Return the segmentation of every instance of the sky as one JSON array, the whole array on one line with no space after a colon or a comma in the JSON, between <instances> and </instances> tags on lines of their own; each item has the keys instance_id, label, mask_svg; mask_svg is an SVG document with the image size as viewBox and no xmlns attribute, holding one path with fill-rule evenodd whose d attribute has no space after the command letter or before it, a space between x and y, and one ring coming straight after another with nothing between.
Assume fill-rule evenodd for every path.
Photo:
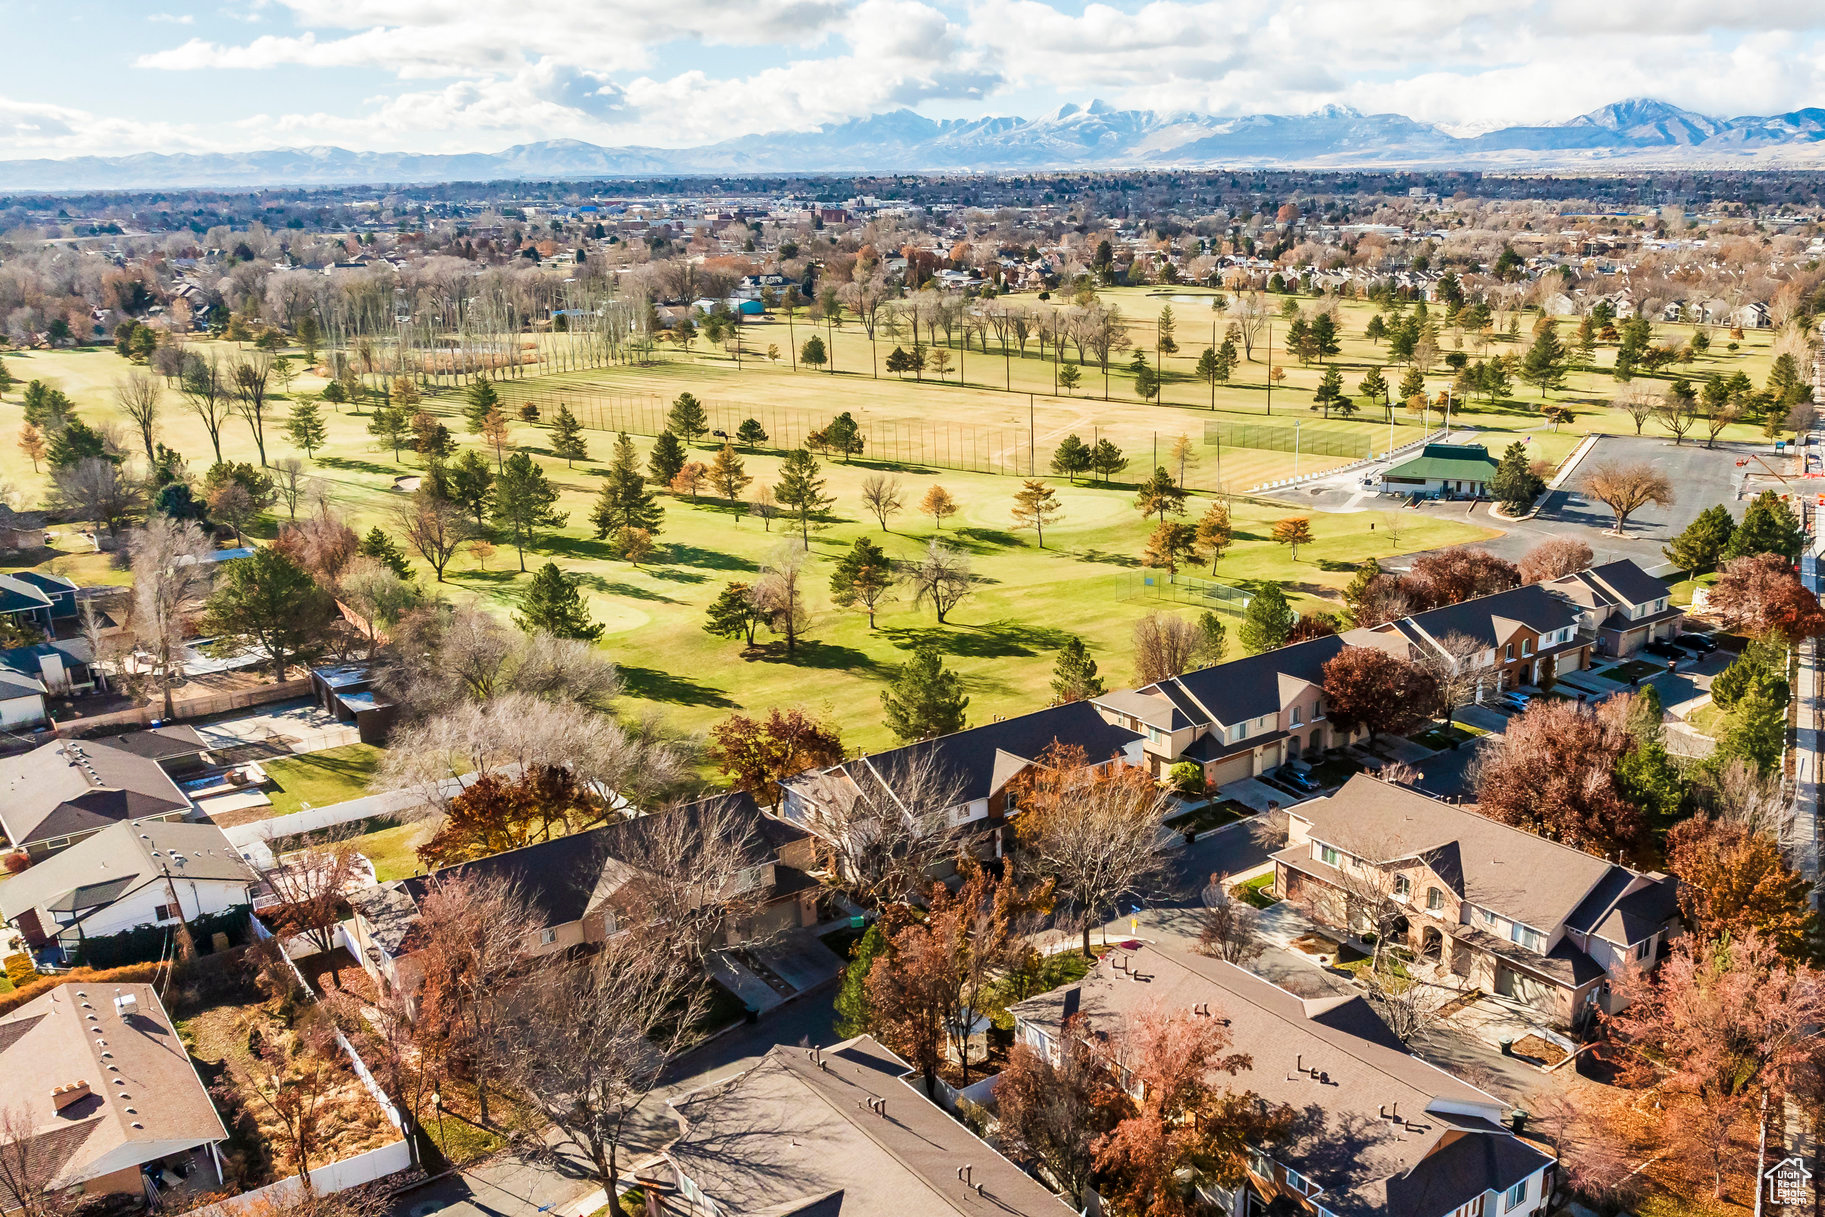
<instances>
[{"instance_id":1,"label":"sky","mask_svg":"<svg viewBox=\"0 0 1825 1217\"><path fill-rule=\"evenodd\" d=\"M567 138L607 145L693 146L767 131L800 130L909 107L929 117L1040 116L1067 102L1214 114L1303 113L1331 103L1406 115L1461 134L1510 124L1556 122L1625 97L1650 96L1711 115L1765 114L1825 103L1825 7L1814 0L1325 0L662 0L248 0L194 4L175 0L0 0L14 52L0 81L0 159L247 150L327 144L363 151L492 152L520 142Z\"/></svg>"}]
</instances>

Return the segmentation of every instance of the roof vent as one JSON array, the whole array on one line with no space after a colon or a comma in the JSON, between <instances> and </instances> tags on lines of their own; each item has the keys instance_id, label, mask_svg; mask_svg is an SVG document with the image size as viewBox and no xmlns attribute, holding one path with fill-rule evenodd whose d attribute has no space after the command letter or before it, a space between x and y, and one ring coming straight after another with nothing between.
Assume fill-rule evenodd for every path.
<instances>
[{"instance_id":1,"label":"roof vent","mask_svg":"<svg viewBox=\"0 0 1825 1217\"><path fill-rule=\"evenodd\" d=\"M123 1017L137 1013L138 1008L137 995L130 993L115 996L114 1003L117 1013Z\"/></svg>"},{"instance_id":2,"label":"roof vent","mask_svg":"<svg viewBox=\"0 0 1825 1217\"><path fill-rule=\"evenodd\" d=\"M61 1112L70 1106L90 1096L91 1088L86 1079L54 1087L52 1093L54 1111Z\"/></svg>"}]
</instances>

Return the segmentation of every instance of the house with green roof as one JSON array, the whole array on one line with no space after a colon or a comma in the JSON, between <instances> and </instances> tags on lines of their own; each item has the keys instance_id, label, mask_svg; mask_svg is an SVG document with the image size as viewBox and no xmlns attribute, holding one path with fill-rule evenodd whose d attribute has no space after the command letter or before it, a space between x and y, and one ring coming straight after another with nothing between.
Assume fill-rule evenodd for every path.
<instances>
[{"instance_id":1,"label":"house with green roof","mask_svg":"<svg viewBox=\"0 0 1825 1217\"><path fill-rule=\"evenodd\" d=\"M1486 496L1488 483L1493 479L1499 463L1482 444L1429 443L1418 456L1390 468L1382 474L1384 492L1406 495Z\"/></svg>"}]
</instances>

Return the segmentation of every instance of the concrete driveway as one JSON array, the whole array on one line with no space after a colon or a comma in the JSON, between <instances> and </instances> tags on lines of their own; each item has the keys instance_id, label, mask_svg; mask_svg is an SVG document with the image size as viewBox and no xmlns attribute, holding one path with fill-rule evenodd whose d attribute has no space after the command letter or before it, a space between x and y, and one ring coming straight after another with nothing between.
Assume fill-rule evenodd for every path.
<instances>
[{"instance_id":1,"label":"concrete driveway","mask_svg":"<svg viewBox=\"0 0 1825 1217\"><path fill-rule=\"evenodd\" d=\"M291 753L307 753L359 742L358 730L351 724L345 724L323 710L316 702L306 698L276 703L257 712L225 718L196 727L211 748L227 749L256 744Z\"/></svg>"}]
</instances>

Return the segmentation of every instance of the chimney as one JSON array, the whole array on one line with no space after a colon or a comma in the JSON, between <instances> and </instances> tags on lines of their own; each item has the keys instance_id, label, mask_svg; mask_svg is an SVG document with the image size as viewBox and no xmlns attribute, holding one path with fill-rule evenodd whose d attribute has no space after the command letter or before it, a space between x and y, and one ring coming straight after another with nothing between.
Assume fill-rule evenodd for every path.
<instances>
[{"instance_id":1,"label":"chimney","mask_svg":"<svg viewBox=\"0 0 1825 1217\"><path fill-rule=\"evenodd\" d=\"M70 1106L90 1096L91 1090L88 1081L79 1081L55 1087L52 1092L54 1110L60 1113Z\"/></svg>"}]
</instances>

